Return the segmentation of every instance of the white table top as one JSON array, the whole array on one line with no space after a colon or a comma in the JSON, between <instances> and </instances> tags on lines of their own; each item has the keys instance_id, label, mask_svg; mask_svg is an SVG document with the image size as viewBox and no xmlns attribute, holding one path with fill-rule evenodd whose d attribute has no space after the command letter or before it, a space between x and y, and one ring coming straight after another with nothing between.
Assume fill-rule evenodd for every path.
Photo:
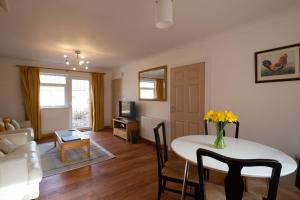
<instances>
[{"instance_id":1,"label":"white table top","mask_svg":"<svg viewBox=\"0 0 300 200\"><path fill-rule=\"evenodd\" d=\"M244 159L273 159L279 161L282 165L281 176L285 176L291 174L296 170L297 166L295 160L286 154L280 151L265 145L250 141L242 139L238 139L230 137L224 137L225 142L226 146L225 149L218 149L214 148L213 143L216 137L211 135L192 135L178 138L172 141L171 146L174 152L184 159L196 164L197 160L196 152L198 148L206 149L231 158ZM264 178L271 177L271 168L265 167L244 167L241 172L243 176ZM226 164L211 158L203 156L203 165L207 168L216 170L224 172L228 172L228 167Z\"/></svg>"}]
</instances>

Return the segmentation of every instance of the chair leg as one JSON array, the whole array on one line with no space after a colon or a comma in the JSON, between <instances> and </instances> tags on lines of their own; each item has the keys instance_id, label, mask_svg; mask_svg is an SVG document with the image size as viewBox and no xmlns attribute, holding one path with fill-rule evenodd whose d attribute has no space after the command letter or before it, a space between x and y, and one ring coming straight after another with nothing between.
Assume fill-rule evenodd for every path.
<instances>
[{"instance_id":1,"label":"chair leg","mask_svg":"<svg viewBox=\"0 0 300 200\"><path fill-rule=\"evenodd\" d=\"M245 177L243 177L244 181L244 192L248 192L247 178Z\"/></svg>"},{"instance_id":2,"label":"chair leg","mask_svg":"<svg viewBox=\"0 0 300 200\"><path fill-rule=\"evenodd\" d=\"M158 193L157 200L160 200L161 199L162 185L161 186L162 181L159 177L158 186Z\"/></svg>"},{"instance_id":3,"label":"chair leg","mask_svg":"<svg viewBox=\"0 0 300 200\"><path fill-rule=\"evenodd\" d=\"M166 184L167 180L165 178L163 181L162 192L164 192L166 187Z\"/></svg>"},{"instance_id":4,"label":"chair leg","mask_svg":"<svg viewBox=\"0 0 300 200\"><path fill-rule=\"evenodd\" d=\"M200 198L199 195L199 190L198 186L194 186L195 196L195 200L198 200Z\"/></svg>"}]
</instances>

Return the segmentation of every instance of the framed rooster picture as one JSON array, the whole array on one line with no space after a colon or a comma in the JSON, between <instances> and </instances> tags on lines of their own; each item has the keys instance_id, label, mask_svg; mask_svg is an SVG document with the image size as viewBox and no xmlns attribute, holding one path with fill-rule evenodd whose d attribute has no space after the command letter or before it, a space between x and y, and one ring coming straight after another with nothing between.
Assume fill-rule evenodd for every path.
<instances>
[{"instance_id":1,"label":"framed rooster picture","mask_svg":"<svg viewBox=\"0 0 300 200\"><path fill-rule=\"evenodd\" d=\"M285 81L300 80L300 44L291 45L262 51L255 53L255 82L257 83L268 82Z\"/></svg>"}]
</instances>

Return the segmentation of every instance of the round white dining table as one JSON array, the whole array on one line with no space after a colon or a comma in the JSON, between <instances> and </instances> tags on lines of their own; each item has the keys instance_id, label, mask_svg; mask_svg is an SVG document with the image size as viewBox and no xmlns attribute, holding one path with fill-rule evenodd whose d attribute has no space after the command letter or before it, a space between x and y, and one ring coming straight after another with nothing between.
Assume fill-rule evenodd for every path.
<instances>
[{"instance_id":1,"label":"round white dining table","mask_svg":"<svg viewBox=\"0 0 300 200\"><path fill-rule=\"evenodd\" d=\"M186 168L184 174L184 178L185 180L188 172L188 162L192 163L197 164L197 160L196 151L200 148L212 151L219 154L230 158L243 159L272 159L276 160L282 164L281 176L285 176L291 174L296 170L297 166L295 160L288 155L278 150L273 148L266 145L243 139L230 137L224 137L225 142L226 146L224 149L217 149L212 145L217 136L209 135L191 135L178 138L172 141L171 146L172 150L178 155L187 161ZM272 168L266 167L244 167L241 172L242 176L248 177L267 178L271 177ZM204 156L203 159L203 164L205 168L211 169L223 172L228 172L228 167L226 164L211 158Z\"/></svg>"}]
</instances>

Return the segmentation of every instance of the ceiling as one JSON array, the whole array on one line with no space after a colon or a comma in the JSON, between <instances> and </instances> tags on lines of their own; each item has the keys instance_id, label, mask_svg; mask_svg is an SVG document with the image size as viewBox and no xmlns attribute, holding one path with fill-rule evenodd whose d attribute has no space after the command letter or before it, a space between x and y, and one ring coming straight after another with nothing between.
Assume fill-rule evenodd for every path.
<instances>
[{"instance_id":1,"label":"ceiling","mask_svg":"<svg viewBox=\"0 0 300 200\"><path fill-rule=\"evenodd\" d=\"M154 0L50 0L46 1L36 0L7 0L9 12L0 11L0 55L17 58L59 64L64 63L63 54L71 55L75 49L79 49L90 60L93 67L112 67L124 65L134 60L205 37L211 34L251 21L279 12L299 4L300 0L181 0L174 0L174 25L168 29L156 29L154 22Z\"/></svg>"}]
</instances>

